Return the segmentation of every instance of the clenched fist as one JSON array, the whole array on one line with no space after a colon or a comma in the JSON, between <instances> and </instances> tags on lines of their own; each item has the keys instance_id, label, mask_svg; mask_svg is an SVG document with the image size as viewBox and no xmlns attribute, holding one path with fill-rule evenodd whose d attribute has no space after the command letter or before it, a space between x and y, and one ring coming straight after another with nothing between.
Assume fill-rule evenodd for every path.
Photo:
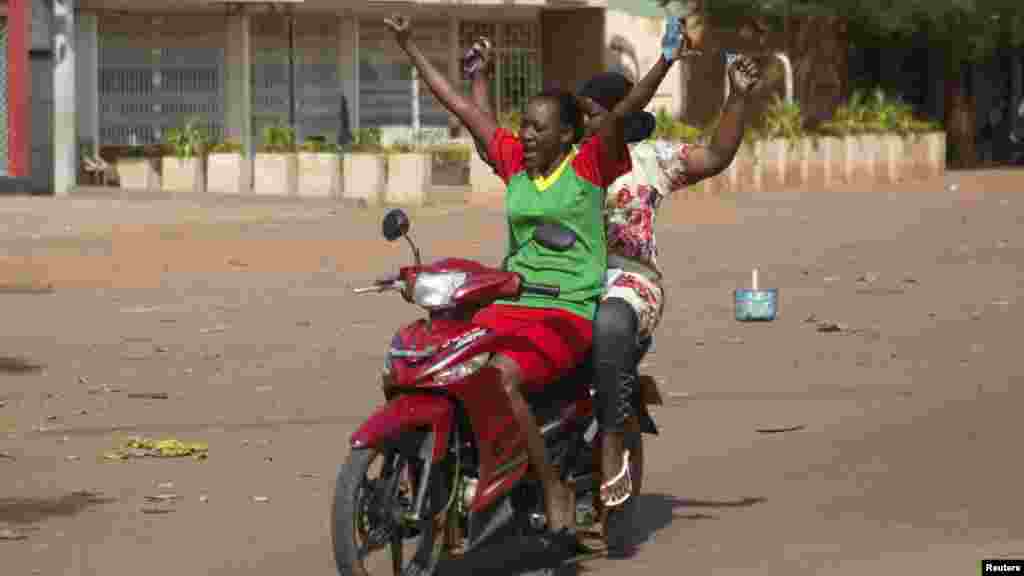
<instances>
[{"instance_id":1,"label":"clenched fist","mask_svg":"<svg viewBox=\"0 0 1024 576\"><path fill-rule=\"evenodd\" d=\"M731 91L743 96L748 95L758 84L761 78L761 71L757 64L749 57L741 54L736 56L729 66L728 71L728 76Z\"/></svg>"}]
</instances>

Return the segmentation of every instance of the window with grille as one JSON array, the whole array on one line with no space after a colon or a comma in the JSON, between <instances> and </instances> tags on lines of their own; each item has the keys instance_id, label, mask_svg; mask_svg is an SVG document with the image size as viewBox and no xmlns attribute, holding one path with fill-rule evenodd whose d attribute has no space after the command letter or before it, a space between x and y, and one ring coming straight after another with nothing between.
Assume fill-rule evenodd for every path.
<instances>
[{"instance_id":1,"label":"window with grille","mask_svg":"<svg viewBox=\"0 0 1024 576\"><path fill-rule=\"evenodd\" d=\"M100 133L101 145L144 145L161 141L168 129L180 127L193 117L212 140L220 140L223 134L223 94L225 27L223 19L210 17L133 15L100 15L98 25L99 61Z\"/></svg>"},{"instance_id":2,"label":"window with grille","mask_svg":"<svg viewBox=\"0 0 1024 576\"><path fill-rule=\"evenodd\" d=\"M530 21L501 23L495 22L461 21L460 26L460 55L464 54L480 36L487 36L494 43L496 58L490 93L492 106L499 118L514 112L522 113L528 99L539 92L542 85L539 23ZM468 93L469 83L464 81L464 88Z\"/></svg>"},{"instance_id":3,"label":"window with grille","mask_svg":"<svg viewBox=\"0 0 1024 576\"><path fill-rule=\"evenodd\" d=\"M312 136L323 136L329 142L336 142L340 124L342 90L338 75L338 18L319 15L296 15L294 27L294 60L296 141L300 143ZM289 120L289 76L288 23L286 19L271 13L252 16L253 76L253 132L256 143L262 142L264 129L276 123L287 124Z\"/></svg>"},{"instance_id":4,"label":"window with grille","mask_svg":"<svg viewBox=\"0 0 1024 576\"><path fill-rule=\"evenodd\" d=\"M412 67L408 58L396 44L394 36L382 22L375 20L361 20L359 24L359 73L360 127L412 126ZM447 76L449 59L450 29L447 20L417 20L413 30L413 39L434 66ZM420 127L444 127L448 125L448 114L421 79L419 88Z\"/></svg>"}]
</instances>

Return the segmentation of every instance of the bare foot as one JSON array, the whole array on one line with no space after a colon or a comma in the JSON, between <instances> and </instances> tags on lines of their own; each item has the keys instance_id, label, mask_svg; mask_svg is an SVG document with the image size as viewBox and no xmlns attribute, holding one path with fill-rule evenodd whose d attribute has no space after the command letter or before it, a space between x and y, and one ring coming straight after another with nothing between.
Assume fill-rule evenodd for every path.
<instances>
[{"instance_id":1,"label":"bare foot","mask_svg":"<svg viewBox=\"0 0 1024 576\"><path fill-rule=\"evenodd\" d=\"M621 470L623 462L624 446L624 433L604 433L601 443L601 452L602 484L610 479L615 477Z\"/></svg>"}]
</instances>

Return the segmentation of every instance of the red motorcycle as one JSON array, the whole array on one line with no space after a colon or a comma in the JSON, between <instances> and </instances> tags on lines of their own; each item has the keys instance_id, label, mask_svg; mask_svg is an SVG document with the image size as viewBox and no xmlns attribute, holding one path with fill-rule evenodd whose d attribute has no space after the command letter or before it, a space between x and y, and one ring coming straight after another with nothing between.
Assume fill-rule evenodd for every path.
<instances>
[{"instance_id":1,"label":"red motorcycle","mask_svg":"<svg viewBox=\"0 0 1024 576\"><path fill-rule=\"evenodd\" d=\"M433 575L441 559L457 557L476 548L511 521L524 534L541 531L546 527L539 482L529 476L525 442L506 402L497 371L487 363L500 350L491 332L470 323L475 311L499 299L517 299L522 293L560 294L557 286L527 284L517 273L491 268L466 259L448 258L423 266L418 249L408 236L409 218L397 208L384 217L382 229L388 242L404 237L411 247L416 264L355 293L396 291L429 314L397 331L391 343L381 381L386 401L350 436L351 452L337 475L331 521L331 534L337 568L342 575L393 574ZM593 477L598 431L592 402L591 369L589 361L530 400L548 449L563 478L575 484L578 520L581 526L596 519L597 483ZM654 379L643 378L634 395L639 424L627 438L634 488L638 493L643 479L643 433L658 434L646 406L662 402ZM554 251L568 250L577 239L572 231L556 224L538 225L532 241ZM387 548L391 552L376 563L368 558L369 554Z\"/></svg>"}]
</instances>

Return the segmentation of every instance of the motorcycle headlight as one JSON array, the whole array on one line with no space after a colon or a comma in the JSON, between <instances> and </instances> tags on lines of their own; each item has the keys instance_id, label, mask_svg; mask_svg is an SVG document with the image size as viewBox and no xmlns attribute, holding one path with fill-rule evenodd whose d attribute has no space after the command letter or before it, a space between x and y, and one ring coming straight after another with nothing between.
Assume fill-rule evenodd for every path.
<instances>
[{"instance_id":1,"label":"motorcycle headlight","mask_svg":"<svg viewBox=\"0 0 1024 576\"><path fill-rule=\"evenodd\" d=\"M486 352L472 357L447 369L437 372L433 378L434 383L439 384L444 384L465 378L473 374L486 365L492 355Z\"/></svg>"},{"instance_id":2,"label":"motorcycle headlight","mask_svg":"<svg viewBox=\"0 0 1024 576\"><path fill-rule=\"evenodd\" d=\"M446 273L422 273L417 275L413 290L413 299L416 304L426 308L441 308L451 305L451 301L454 294L465 282L468 274L461 272L448 272Z\"/></svg>"}]
</instances>

